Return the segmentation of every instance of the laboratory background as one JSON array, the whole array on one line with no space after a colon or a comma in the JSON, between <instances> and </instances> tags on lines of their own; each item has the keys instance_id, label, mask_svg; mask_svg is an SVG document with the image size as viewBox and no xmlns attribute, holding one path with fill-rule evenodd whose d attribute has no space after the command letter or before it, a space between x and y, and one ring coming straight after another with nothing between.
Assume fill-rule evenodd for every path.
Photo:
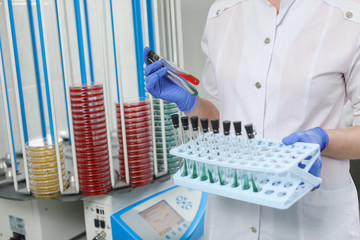
<instances>
[{"instance_id":1,"label":"laboratory background","mask_svg":"<svg viewBox=\"0 0 360 240\"><path fill-rule=\"evenodd\" d=\"M143 48L147 46L169 62L200 80L200 84L195 84L197 94L202 95L201 75L205 60L200 44L207 15L213 0L0 0L0 240L53 240L74 239L78 240L145 239L203 239L204 217L208 192L255 203L284 209L312 189L311 183L306 189L289 188L287 201L279 196L271 201L266 201L266 183L261 182L261 175L255 176L246 174L238 184L238 175L227 174L228 183L204 161L186 160L179 145L184 144L188 133L189 139L208 136L204 131L198 135L201 123L203 130L206 123L184 117L175 104L154 98L146 92L145 83ZM358 191L360 186L360 161L351 161L351 172ZM242 184L253 192L248 195L234 193L233 189ZM343 120L349 126L352 121L351 111L347 108ZM265 192L262 199L253 198L258 192ZM215 190L208 186L219 181L219 187Z\"/></svg>"}]
</instances>

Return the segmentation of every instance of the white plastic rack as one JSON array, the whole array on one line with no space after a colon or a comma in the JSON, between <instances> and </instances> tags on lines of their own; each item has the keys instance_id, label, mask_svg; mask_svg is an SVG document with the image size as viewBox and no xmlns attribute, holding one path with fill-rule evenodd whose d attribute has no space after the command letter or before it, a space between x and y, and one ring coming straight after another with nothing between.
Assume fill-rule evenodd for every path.
<instances>
[{"instance_id":1,"label":"white plastic rack","mask_svg":"<svg viewBox=\"0 0 360 240\"><path fill-rule=\"evenodd\" d=\"M292 145L284 145L280 140L262 139L248 139L243 136L228 135L208 133L170 150L170 154L186 159L181 168L174 176L174 180L175 184L230 198L280 209L287 209L303 196L321 183L321 179L314 176L308 172L309 170L320 154L319 145L307 143L296 143Z\"/></svg>"}]
</instances>

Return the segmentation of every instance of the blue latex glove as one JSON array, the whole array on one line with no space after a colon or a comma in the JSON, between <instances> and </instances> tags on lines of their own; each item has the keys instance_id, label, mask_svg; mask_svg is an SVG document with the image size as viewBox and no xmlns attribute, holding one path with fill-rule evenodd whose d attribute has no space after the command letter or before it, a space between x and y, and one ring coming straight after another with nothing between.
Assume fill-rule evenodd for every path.
<instances>
[{"instance_id":1,"label":"blue latex glove","mask_svg":"<svg viewBox=\"0 0 360 240\"><path fill-rule=\"evenodd\" d=\"M144 49L144 61L147 65L145 69L146 81L146 88L149 93L155 97L172 102L176 103L181 112L191 112L194 108L197 102L197 96L193 96L189 93L167 78L167 73L168 69L162 66L162 62L158 61L149 65L148 66L147 57L150 50L147 46Z\"/></svg>"},{"instance_id":2,"label":"blue latex glove","mask_svg":"<svg viewBox=\"0 0 360 240\"><path fill-rule=\"evenodd\" d=\"M289 145L293 144L297 142L314 143L319 144L320 146L320 151L324 150L328 144L329 140L328 134L321 128L320 127L316 127L308 130L299 132L293 133L283 139L282 141L285 145ZM309 173L317 177L320 177L321 170L322 164L320 155L316 160L311 168L310 167ZM315 187L318 188L319 186Z\"/></svg>"}]
</instances>

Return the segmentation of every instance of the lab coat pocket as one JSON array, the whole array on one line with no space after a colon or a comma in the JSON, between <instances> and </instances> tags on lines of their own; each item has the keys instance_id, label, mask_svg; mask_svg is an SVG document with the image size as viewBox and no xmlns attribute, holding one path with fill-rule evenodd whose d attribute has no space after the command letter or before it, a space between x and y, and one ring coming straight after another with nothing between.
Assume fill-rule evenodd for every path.
<instances>
[{"instance_id":1,"label":"lab coat pocket","mask_svg":"<svg viewBox=\"0 0 360 240\"><path fill-rule=\"evenodd\" d=\"M340 188L336 189L327 190L320 188L308 194L303 200L303 211L304 239L315 239L319 240L324 239L329 240L333 239L338 240L344 239L348 240L353 239L359 239L359 210L356 190L354 184L351 182Z\"/></svg>"}]
</instances>

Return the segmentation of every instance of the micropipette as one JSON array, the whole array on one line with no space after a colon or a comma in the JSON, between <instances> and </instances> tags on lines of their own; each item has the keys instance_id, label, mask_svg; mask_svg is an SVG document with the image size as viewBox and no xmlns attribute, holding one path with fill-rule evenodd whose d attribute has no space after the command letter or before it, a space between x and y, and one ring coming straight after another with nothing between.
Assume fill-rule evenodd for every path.
<instances>
[{"instance_id":1,"label":"micropipette","mask_svg":"<svg viewBox=\"0 0 360 240\"><path fill-rule=\"evenodd\" d=\"M167 77L176 84L192 95L196 96L198 95L198 91L196 89L192 84L197 85L201 82L199 80L190 74L180 69L169 62L164 58L158 55L153 51L151 49L148 55L148 63L153 63L159 60L161 61L162 65L168 69L167 73Z\"/></svg>"}]
</instances>

